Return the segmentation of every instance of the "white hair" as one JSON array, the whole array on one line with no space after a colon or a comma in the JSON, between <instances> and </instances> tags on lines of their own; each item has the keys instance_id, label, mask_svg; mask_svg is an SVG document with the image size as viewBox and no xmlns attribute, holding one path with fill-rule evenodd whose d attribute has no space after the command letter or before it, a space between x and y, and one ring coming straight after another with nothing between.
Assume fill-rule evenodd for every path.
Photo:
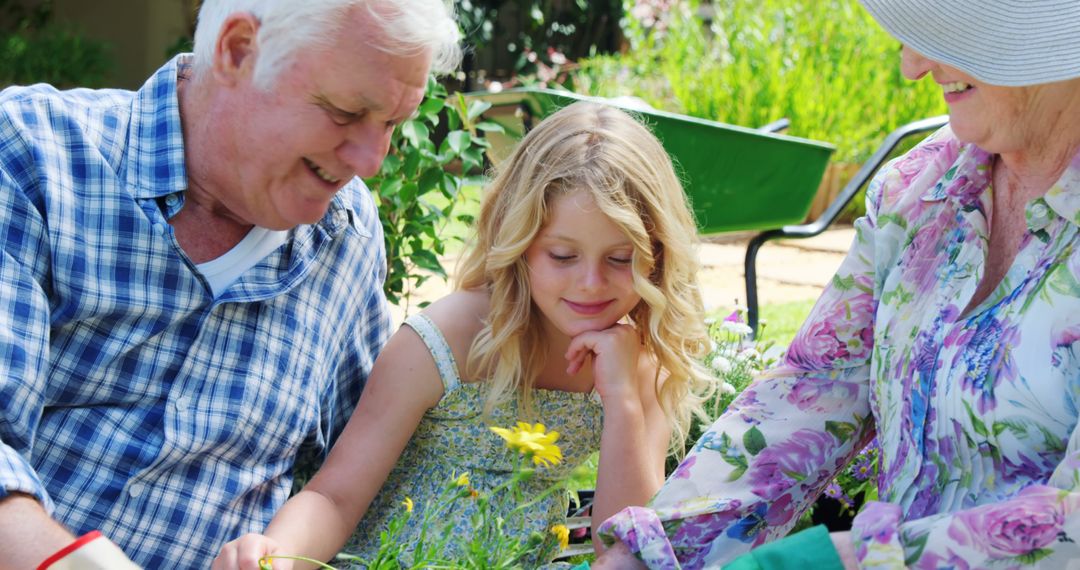
<instances>
[{"instance_id":1,"label":"white hair","mask_svg":"<svg viewBox=\"0 0 1080 570\"><path fill-rule=\"evenodd\" d=\"M326 47L347 20L344 16L350 8L364 6L381 34L378 41L371 45L378 50L397 56L412 56L429 49L432 56L432 72L449 73L456 69L461 59L460 33L453 16L453 5L449 0L275 0L203 0L194 37L194 72L199 73L211 67L217 38L226 19L236 12L250 12L260 23L256 40L259 52L254 75L254 83L268 89L291 55L301 49Z\"/></svg>"}]
</instances>

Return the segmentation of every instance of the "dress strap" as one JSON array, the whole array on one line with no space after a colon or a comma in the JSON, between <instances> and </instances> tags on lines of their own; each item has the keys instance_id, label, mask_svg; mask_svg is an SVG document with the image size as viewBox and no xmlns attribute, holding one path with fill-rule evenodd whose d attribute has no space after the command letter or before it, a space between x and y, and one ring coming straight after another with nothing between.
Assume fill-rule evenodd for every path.
<instances>
[{"instance_id":1,"label":"dress strap","mask_svg":"<svg viewBox=\"0 0 1080 570\"><path fill-rule=\"evenodd\" d=\"M425 314L414 314L406 319L404 323L416 332L427 346L434 360L444 387L444 395L457 388L461 383L455 358L445 338L439 329Z\"/></svg>"}]
</instances>

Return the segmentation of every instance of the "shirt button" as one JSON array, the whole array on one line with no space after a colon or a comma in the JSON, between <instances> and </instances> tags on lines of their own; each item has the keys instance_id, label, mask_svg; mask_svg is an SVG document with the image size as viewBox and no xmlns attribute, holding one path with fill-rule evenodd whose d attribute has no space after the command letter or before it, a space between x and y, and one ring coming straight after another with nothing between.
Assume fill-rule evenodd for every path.
<instances>
[{"instance_id":1,"label":"shirt button","mask_svg":"<svg viewBox=\"0 0 1080 570\"><path fill-rule=\"evenodd\" d=\"M180 200L179 196L176 194L171 194L166 197L165 201L167 205L171 206L175 206L179 204Z\"/></svg>"},{"instance_id":2,"label":"shirt button","mask_svg":"<svg viewBox=\"0 0 1080 570\"><path fill-rule=\"evenodd\" d=\"M1042 219L1046 217L1048 213L1048 209L1046 205L1042 203L1035 203L1031 208L1031 214L1033 218L1038 219Z\"/></svg>"},{"instance_id":3,"label":"shirt button","mask_svg":"<svg viewBox=\"0 0 1080 570\"><path fill-rule=\"evenodd\" d=\"M152 227L153 231L158 235L165 235L165 224L155 223Z\"/></svg>"},{"instance_id":4,"label":"shirt button","mask_svg":"<svg viewBox=\"0 0 1080 570\"><path fill-rule=\"evenodd\" d=\"M190 399L187 397L180 397L174 401L174 406L177 412L184 412L190 405Z\"/></svg>"},{"instance_id":5,"label":"shirt button","mask_svg":"<svg viewBox=\"0 0 1080 570\"><path fill-rule=\"evenodd\" d=\"M129 485L128 489L128 493L130 497L134 498L138 498L142 494L146 487L141 483L136 482Z\"/></svg>"}]
</instances>

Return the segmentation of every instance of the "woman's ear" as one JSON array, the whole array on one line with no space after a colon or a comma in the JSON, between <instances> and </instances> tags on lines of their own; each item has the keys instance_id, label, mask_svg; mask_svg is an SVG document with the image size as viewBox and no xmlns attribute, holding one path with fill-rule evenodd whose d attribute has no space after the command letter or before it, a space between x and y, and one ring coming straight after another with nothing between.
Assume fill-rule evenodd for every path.
<instances>
[{"instance_id":1,"label":"woman's ear","mask_svg":"<svg viewBox=\"0 0 1080 570\"><path fill-rule=\"evenodd\" d=\"M213 73L218 80L228 85L234 85L244 80L250 80L253 75L258 54L257 36L260 22L254 15L248 12L239 12L231 15L223 23L216 42L213 59Z\"/></svg>"}]
</instances>

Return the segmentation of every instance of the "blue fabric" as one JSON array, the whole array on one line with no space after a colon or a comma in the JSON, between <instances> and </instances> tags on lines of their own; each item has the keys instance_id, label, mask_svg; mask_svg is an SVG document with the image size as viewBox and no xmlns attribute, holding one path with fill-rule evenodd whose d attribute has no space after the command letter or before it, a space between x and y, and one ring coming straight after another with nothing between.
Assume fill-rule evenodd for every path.
<instances>
[{"instance_id":1,"label":"blue fabric","mask_svg":"<svg viewBox=\"0 0 1080 570\"><path fill-rule=\"evenodd\" d=\"M289 495L295 455L302 450L324 454L353 409L377 353L389 335L390 317L381 289L386 265L381 229L372 198L359 179L343 188L320 223L296 228L287 243L254 266L217 299L176 243L166 219L182 209L187 176L176 92L177 74L187 68L188 55L165 64L138 92L76 90L61 92L44 85L10 88L0 93L0 498L15 491L34 495L76 535L98 528L145 568L207 568L222 543L246 532L261 530Z\"/></svg>"}]
</instances>

